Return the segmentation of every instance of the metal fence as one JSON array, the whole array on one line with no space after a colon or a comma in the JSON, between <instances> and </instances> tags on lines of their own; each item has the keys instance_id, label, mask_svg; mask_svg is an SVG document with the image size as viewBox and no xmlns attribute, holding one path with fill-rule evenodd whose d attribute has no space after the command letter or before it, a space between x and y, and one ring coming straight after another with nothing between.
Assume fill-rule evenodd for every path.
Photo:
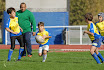
<instances>
[{"instance_id":1,"label":"metal fence","mask_svg":"<svg viewBox=\"0 0 104 70\"><path fill-rule=\"evenodd\" d=\"M74 45L76 44L77 45L87 45L91 44L91 42L87 34L83 35L83 33L86 29L87 31L87 26L70 26L66 27L66 45L71 45L69 44Z\"/></svg>"},{"instance_id":2,"label":"metal fence","mask_svg":"<svg viewBox=\"0 0 104 70\"><path fill-rule=\"evenodd\" d=\"M87 26L45 26L46 29L50 30L51 28L51 34L52 32L53 36L57 36L55 35L53 30L56 30L58 33L60 31L61 33L60 32L61 35L57 38L60 38L60 40L63 39L64 43L64 44L69 45L87 45L91 44L91 42L87 34L86 33L83 37L83 33L86 29L87 31ZM6 37L5 35L6 41L5 39L7 45L9 43L10 44L9 34L6 30ZM31 38L32 44L33 44L37 43L35 42L35 38L33 37ZM16 42L17 44L19 43L17 42ZM55 38L54 40L56 40ZM61 32L60 30L61 29Z\"/></svg>"},{"instance_id":3,"label":"metal fence","mask_svg":"<svg viewBox=\"0 0 104 70\"><path fill-rule=\"evenodd\" d=\"M63 29L64 33L63 31L62 36L64 40L64 44L69 45L87 45L91 44L91 42L87 34L83 35L83 33L86 29L87 31L87 26L47 26L44 28L65 28Z\"/></svg>"}]
</instances>

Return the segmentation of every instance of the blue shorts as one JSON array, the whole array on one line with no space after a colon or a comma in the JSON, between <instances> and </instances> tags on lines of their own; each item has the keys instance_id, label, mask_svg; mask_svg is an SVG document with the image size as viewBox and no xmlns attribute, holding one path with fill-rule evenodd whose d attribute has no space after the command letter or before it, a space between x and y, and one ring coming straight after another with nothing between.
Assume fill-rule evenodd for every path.
<instances>
[{"instance_id":1,"label":"blue shorts","mask_svg":"<svg viewBox=\"0 0 104 70\"><path fill-rule=\"evenodd\" d=\"M99 47L101 46L102 38L98 38L100 39L96 39L92 41L92 46Z\"/></svg>"},{"instance_id":2,"label":"blue shorts","mask_svg":"<svg viewBox=\"0 0 104 70\"><path fill-rule=\"evenodd\" d=\"M47 44L39 44L39 47L41 47L45 45L48 45L49 47L49 42L45 43Z\"/></svg>"}]
</instances>

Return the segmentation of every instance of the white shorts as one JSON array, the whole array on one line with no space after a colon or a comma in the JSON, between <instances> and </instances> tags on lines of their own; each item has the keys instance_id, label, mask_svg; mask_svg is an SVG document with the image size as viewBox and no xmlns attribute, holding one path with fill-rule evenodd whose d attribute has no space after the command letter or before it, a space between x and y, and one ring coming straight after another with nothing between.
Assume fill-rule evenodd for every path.
<instances>
[{"instance_id":1,"label":"white shorts","mask_svg":"<svg viewBox=\"0 0 104 70\"><path fill-rule=\"evenodd\" d=\"M45 50L49 51L49 45L45 45L41 47L39 47L39 52L37 53L42 53L43 50Z\"/></svg>"}]
</instances>

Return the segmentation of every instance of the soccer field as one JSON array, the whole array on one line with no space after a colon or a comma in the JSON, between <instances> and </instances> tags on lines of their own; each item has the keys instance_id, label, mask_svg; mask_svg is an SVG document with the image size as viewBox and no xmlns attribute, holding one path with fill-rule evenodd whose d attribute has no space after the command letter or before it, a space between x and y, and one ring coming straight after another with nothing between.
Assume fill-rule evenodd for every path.
<instances>
[{"instance_id":1,"label":"soccer field","mask_svg":"<svg viewBox=\"0 0 104 70\"><path fill-rule=\"evenodd\" d=\"M47 59L45 63L41 62L42 61L42 57L39 57L38 54L38 50L33 50L33 56L31 58L27 57L24 57L21 59L22 60L17 62L16 60L18 56L18 49L15 49L12 56L11 61L9 62L6 61L8 56L8 53L9 49L5 50L7 49L3 50L5 49L0 49L0 70L103 70L104 68L104 63L102 64L97 64L90 54L89 52L49 52L48 55ZM104 51L101 51L101 53L103 56L104 58Z\"/></svg>"}]
</instances>

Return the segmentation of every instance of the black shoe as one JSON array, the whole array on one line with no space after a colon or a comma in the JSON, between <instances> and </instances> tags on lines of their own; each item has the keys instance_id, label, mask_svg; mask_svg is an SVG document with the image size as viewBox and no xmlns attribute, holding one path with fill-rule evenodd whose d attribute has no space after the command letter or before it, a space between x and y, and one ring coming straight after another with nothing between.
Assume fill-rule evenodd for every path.
<instances>
[{"instance_id":1,"label":"black shoe","mask_svg":"<svg viewBox=\"0 0 104 70\"><path fill-rule=\"evenodd\" d=\"M104 63L104 61L101 62Z\"/></svg>"},{"instance_id":2,"label":"black shoe","mask_svg":"<svg viewBox=\"0 0 104 70\"><path fill-rule=\"evenodd\" d=\"M6 60L9 62L11 60Z\"/></svg>"},{"instance_id":3,"label":"black shoe","mask_svg":"<svg viewBox=\"0 0 104 70\"><path fill-rule=\"evenodd\" d=\"M22 61L19 59L17 59L17 61Z\"/></svg>"},{"instance_id":4,"label":"black shoe","mask_svg":"<svg viewBox=\"0 0 104 70\"><path fill-rule=\"evenodd\" d=\"M25 55L20 56L22 57L26 57L26 53Z\"/></svg>"}]
</instances>

